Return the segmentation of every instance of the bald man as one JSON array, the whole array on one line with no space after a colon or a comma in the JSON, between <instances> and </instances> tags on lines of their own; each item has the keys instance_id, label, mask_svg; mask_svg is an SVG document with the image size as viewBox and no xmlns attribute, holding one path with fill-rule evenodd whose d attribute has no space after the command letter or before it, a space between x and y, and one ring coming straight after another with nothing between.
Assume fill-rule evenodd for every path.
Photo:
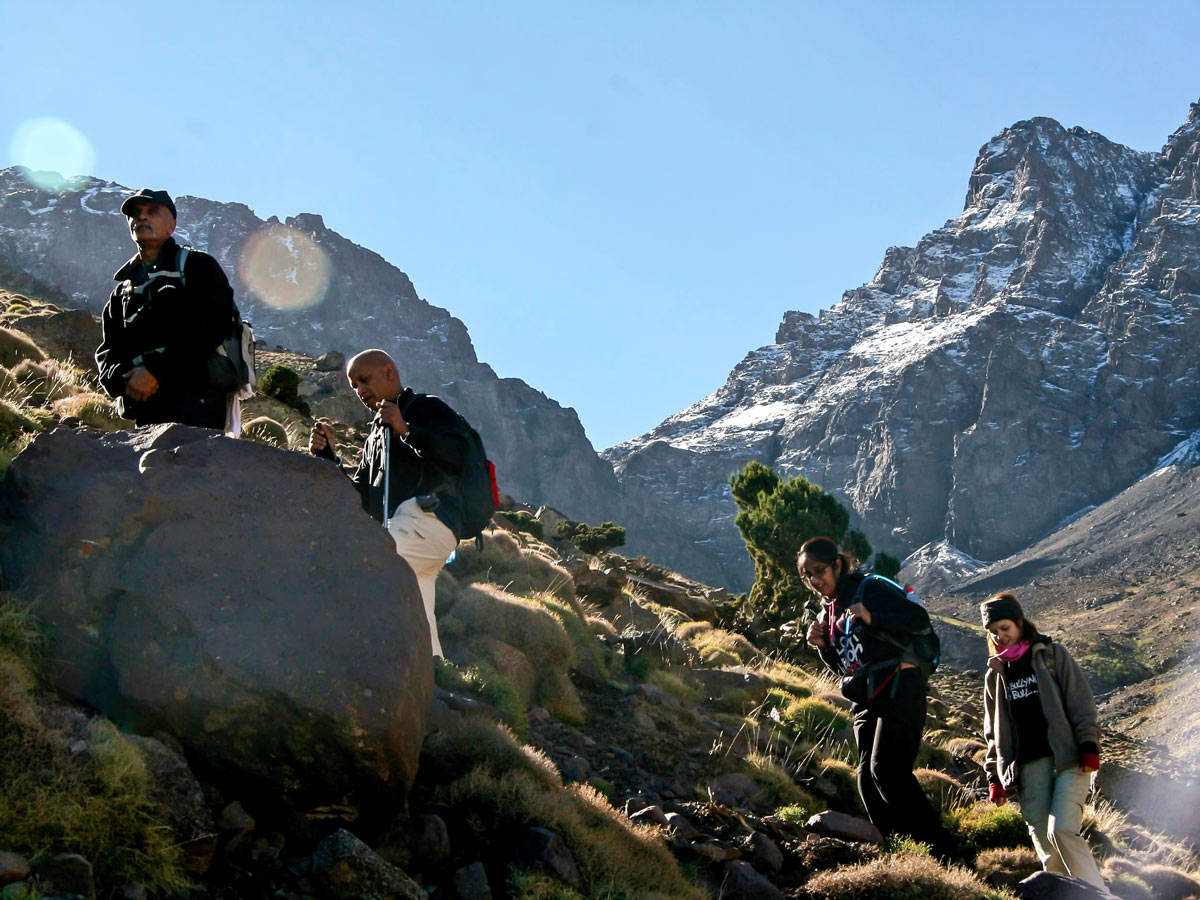
<instances>
[{"instance_id":1,"label":"bald man","mask_svg":"<svg viewBox=\"0 0 1200 900\"><path fill-rule=\"evenodd\" d=\"M347 379L362 403L375 413L359 465L350 477L360 494L364 509L383 523L385 506L389 515L388 529L396 544L397 553L410 565L416 576L428 620L433 656L443 656L435 616L435 588L437 575L458 542L461 531L461 507L455 486L467 460L469 445L462 418L439 398L403 388L393 359L381 349L361 351L347 363ZM317 421L310 435L309 449L312 454L340 462L333 430ZM390 450L388 497L384 498L384 462Z\"/></svg>"}]
</instances>

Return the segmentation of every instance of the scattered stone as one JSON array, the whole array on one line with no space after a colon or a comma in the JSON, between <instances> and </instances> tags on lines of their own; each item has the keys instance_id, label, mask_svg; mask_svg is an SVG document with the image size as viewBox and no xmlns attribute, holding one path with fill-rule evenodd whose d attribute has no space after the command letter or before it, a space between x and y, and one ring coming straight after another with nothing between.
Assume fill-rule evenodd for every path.
<instances>
[{"instance_id":1,"label":"scattered stone","mask_svg":"<svg viewBox=\"0 0 1200 900\"><path fill-rule=\"evenodd\" d=\"M227 852L235 853L247 845L256 825L256 820L245 811L240 802L234 801L223 808L217 819L216 825L221 833L223 849Z\"/></svg>"},{"instance_id":2,"label":"scattered stone","mask_svg":"<svg viewBox=\"0 0 1200 900\"><path fill-rule=\"evenodd\" d=\"M344 369L346 362L345 356L338 351L330 350L316 359L314 363L314 367L317 371L324 372L339 372Z\"/></svg>"},{"instance_id":3,"label":"scattered stone","mask_svg":"<svg viewBox=\"0 0 1200 900\"><path fill-rule=\"evenodd\" d=\"M689 843L705 836L703 833L681 814L672 812L665 815L668 826L676 837L681 840Z\"/></svg>"},{"instance_id":4,"label":"scattered stone","mask_svg":"<svg viewBox=\"0 0 1200 900\"><path fill-rule=\"evenodd\" d=\"M584 757L576 755L571 757L564 761L561 767L561 774L566 781L573 782L586 782L591 772L591 766L589 761Z\"/></svg>"},{"instance_id":5,"label":"scattered stone","mask_svg":"<svg viewBox=\"0 0 1200 900\"><path fill-rule=\"evenodd\" d=\"M671 823L661 807L656 805L650 805L630 815L631 822L638 823L646 822L665 827L670 827Z\"/></svg>"},{"instance_id":6,"label":"scattered stone","mask_svg":"<svg viewBox=\"0 0 1200 900\"><path fill-rule=\"evenodd\" d=\"M782 852L773 840L762 832L756 831L751 834L749 842L751 851L756 862L764 869L773 873L779 873L782 869L784 860Z\"/></svg>"},{"instance_id":7,"label":"scattered stone","mask_svg":"<svg viewBox=\"0 0 1200 900\"><path fill-rule=\"evenodd\" d=\"M312 856L312 877L320 889L333 900L426 900L425 895L419 886L400 869L388 863L347 830L340 829L319 843Z\"/></svg>"},{"instance_id":8,"label":"scattered stone","mask_svg":"<svg viewBox=\"0 0 1200 900\"><path fill-rule=\"evenodd\" d=\"M415 857L422 866L437 867L449 860L451 853L451 844L449 832L445 822L439 815L429 814L420 816L414 849Z\"/></svg>"},{"instance_id":9,"label":"scattered stone","mask_svg":"<svg viewBox=\"0 0 1200 900\"><path fill-rule=\"evenodd\" d=\"M0 852L0 885L26 880L30 873L30 866L27 860L20 855L8 852Z\"/></svg>"},{"instance_id":10,"label":"scattered stone","mask_svg":"<svg viewBox=\"0 0 1200 900\"><path fill-rule=\"evenodd\" d=\"M526 829L519 842L516 853L518 864L526 868L541 870L575 888L582 886L582 879L575 861L560 835L548 829L537 827Z\"/></svg>"},{"instance_id":11,"label":"scattered stone","mask_svg":"<svg viewBox=\"0 0 1200 900\"><path fill-rule=\"evenodd\" d=\"M1076 878L1066 875L1042 871L1034 874L1017 885L1013 892L1022 900L1116 900L1113 895Z\"/></svg>"},{"instance_id":12,"label":"scattered stone","mask_svg":"<svg viewBox=\"0 0 1200 900\"><path fill-rule=\"evenodd\" d=\"M690 844L689 849L699 857L713 863L720 863L740 858L740 852L724 842L712 837L705 837Z\"/></svg>"},{"instance_id":13,"label":"scattered stone","mask_svg":"<svg viewBox=\"0 0 1200 900\"><path fill-rule=\"evenodd\" d=\"M720 893L722 900L785 900L785 895L751 865L743 861L731 861L725 866L724 877L721 884Z\"/></svg>"},{"instance_id":14,"label":"scattered stone","mask_svg":"<svg viewBox=\"0 0 1200 900\"><path fill-rule=\"evenodd\" d=\"M883 838L877 827L868 821L848 814L834 811L826 811L813 816L806 823L807 828L818 835L838 838L850 841L867 842L878 844L882 842Z\"/></svg>"},{"instance_id":15,"label":"scattered stone","mask_svg":"<svg viewBox=\"0 0 1200 900\"><path fill-rule=\"evenodd\" d=\"M42 894L54 893L79 895L90 900L94 899L95 887L92 865L86 859L76 854L62 854L38 860L32 867L32 873L41 888Z\"/></svg>"},{"instance_id":16,"label":"scattered stone","mask_svg":"<svg viewBox=\"0 0 1200 900\"><path fill-rule=\"evenodd\" d=\"M482 862L477 861L458 869L454 874L454 883L457 900L492 900L492 895L485 868Z\"/></svg>"},{"instance_id":17,"label":"scattered stone","mask_svg":"<svg viewBox=\"0 0 1200 900\"><path fill-rule=\"evenodd\" d=\"M728 773L712 779L708 786L713 801L731 807L743 807L753 805L763 798L764 792L760 785L747 775L740 773Z\"/></svg>"}]
</instances>

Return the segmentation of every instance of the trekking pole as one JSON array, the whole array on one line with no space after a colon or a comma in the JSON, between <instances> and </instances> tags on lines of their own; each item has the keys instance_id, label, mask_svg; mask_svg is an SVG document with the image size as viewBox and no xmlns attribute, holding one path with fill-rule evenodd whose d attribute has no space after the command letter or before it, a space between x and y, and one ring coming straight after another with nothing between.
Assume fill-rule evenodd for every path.
<instances>
[{"instance_id":1,"label":"trekking pole","mask_svg":"<svg viewBox=\"0 0 1200 900\"><path fill-rule=\"evenodd\" d=\"M390 450L392 435L392 431L390 426L385 425L386 432L385 445L384 474L383 497L383 525L386 531L389 529L390 517L389 501L390 485Z\"/></svg>"}]
</instances>

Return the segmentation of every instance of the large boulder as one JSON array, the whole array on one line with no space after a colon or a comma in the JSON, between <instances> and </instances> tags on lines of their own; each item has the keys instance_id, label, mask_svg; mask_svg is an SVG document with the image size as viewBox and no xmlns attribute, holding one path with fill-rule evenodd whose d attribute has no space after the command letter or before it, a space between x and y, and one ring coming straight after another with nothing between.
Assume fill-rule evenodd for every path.
<instances>
[{"instance_id":1,"label":"large boulder","mask_svg":"<svg viewBox=\"0 0 1200 900\"><path fill-rule=\"evenodd\" d=\"M285 795L296 804L402 797L414 778L432 692L431 650L426 620L414 577L381 527L362 512L357 493L334 466L312 457L177 424L93 437L62 428L41 436L16 459L0 492L0 564L6 585L36 600L36 613L46 627L54 682L62 692L99 710L124 727L150 735L159 729L179 739L198 774L236 784L240 797Z\"/></svg>"}]
</instances>

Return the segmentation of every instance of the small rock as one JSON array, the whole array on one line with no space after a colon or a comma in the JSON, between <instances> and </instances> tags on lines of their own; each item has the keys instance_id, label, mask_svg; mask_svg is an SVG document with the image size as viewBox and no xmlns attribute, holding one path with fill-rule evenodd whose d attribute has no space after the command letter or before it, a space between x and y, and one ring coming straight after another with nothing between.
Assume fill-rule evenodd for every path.
<instances>
[{"instance_id":1,"label":"small rock","mask_svg":"<svg viewBox=\"0 0 1200 900\"><path fill-rule=\"evenodd\" d=\"M13 882L24 881L30 875L30 865L26 859L16 854L7 852L0 852L0 884L7 884Z\"/></svg>"},{"instance_id":2,"label":"small rock","mask_svg":"<svg viewBox=\"0 0 1200 900\"><path fill-rule=\"evenodd\" d=\"M415 842L415 856L422 866L436 867L446 862L451 856L451 844L447 825L441 817L431 814L420 817L418 825L419 829Z\"/></svg>"},{"instance_id":3,"label":"small rock","mask_svg":"<svg viewBox=\"0 0 1200 900\"><path fill-rule=\"evenodd\" d=\"M425 895L419 886L400 869L391 865L346 829L340 829L319 843L312 855L312 878L331 900L426 900Z\"/></svg>"},{"instance_id":4,"label":"small rock","mask_svg":"<svg viewBox=\"0 0 1200 900\"><path fill-rule=\"evenodd\" d=\"M783 855L779 848L766 834L756 831L750 835L750 848L756 862L760 864L762 868L773 873L779 873L782 869L784 860Z\"/></svg>"},{"instance_id":5,"label":"small rock","mask_svg":"<svg viewBox=\"0 0 1200 900\"><path fill-rule=\"evenodd\" d=\"M646 709L636 704L631 711L631 719L634 725L644 730L653 731L657 731L657 725Z\"/></svg>"},{"instance_id":6,"label":"small rock","mask_svg":"<svg viewBox=\"0 0 1200 900\"><path fill-rule=\"evenodd\" d=\"M81 856L74 854L62 854L40 860L32 866L32 875L43 887L43 893L76 894L92 900L95 889L93 872L91 864Z\"/></svg>"},{"instance_id":7,"label":"small rock","mask_svg":"<svg viewBox=\"0 0 1200 900\"><path fill-rule=\"evenodd\" d=\"M561 765L561 774L566 781L573 782L585 782L589 777L591 770L590 762L584 757L576 755L569 758Z\"/></svg>"},{"instance_id":8,"label":"small rock","mask_svg":"<svg viewBox=\"0 0 1200 900\"><path fill-rule=\"evenodd\" d=\"M818 835L838 838L850 841L868 842L878 844L882 842L883 838L877 827L866 820L840 812L826 811L813 816L806 823L807 828Z\"/></svg>"},{"instance_id":9,"label":"small rock","mask_svg":"<svg viewBox=\"0 0 1200 900\"><path fill-rule=\"evenodd\" d=\"M314 363L314 367L317 371L326 372L338 372L344 368L346 361L344 355L338 351L330 350L316 359Z\"/></svg>"},{"instance_id":10,"label":"small rock","mask_svg":"<svg viewBox=\"0 0 1200 900\"><path fill-rule=\"evenodd\" d=\"M670 827L670 822L661 807L654 805L650 805L630 815L630 820L635 823L641 823L646 822L665 827Z\"/></svg>"},{"instance_id":11,"label":"small rock","mask_svg":"<svg viewBox=\"0 0 1200 900\"><path fill-rule=\"evenodd\" d=\"M726 864L720 890L721 900L785 900L785 895L764 876L753 868L750 864L743 861L733 861Z\"/></svg>"},{"instance_id":12,"label":"small rock","mask_svg":"<svg viewBox=\"0 0 1200 900\"><path fill-rule=\"evenodd\" d=\"M492 900L492 894L483 863L478 861L459 869L454 874L454 886L458 900Z\"/></svg>"},{"instance_id":13,"label":"small rock","mask_svg":"<svg viewBox=\"0 0 1200 900\"><path fill-rule=\"evenodd\" d=\"M531 724L544 724L553 721L553 716L543 706L534 705L529 710L528 715L528 719Z\"/></svg>"},{"instance_id":14,"label":"small rock","mask_svg":"<svg viewBox=\"0 0 1200 900\"><path fill-rule=\"evenodd\" d=\"M557 833L544 828L534 827L526 830L518 845L517 853L519 864L529 868L539 869L575 888L582 886L582 879L577 866L566 845Z\"/></svg>"},{"instance_id":15,"label":"small rock","mask_svg":"<svg viewBox=\"0 0 1200 900\"><path fill-rule=\"evenodd\" d=\"M1042 871L1036 873L1018 884L1014 890L1016 896L1022 900L1114 900L1113 895L1076 878L1066 875Z\"/></svg>"},{"instance_id":16,"label":"small rock","mask_svg":"<svg viewBox=\"0 0 1200 900\"><path fill-rule=\"evenodd\" d=\"M708 837L691 843L688 848L698 856L713 863L720 863L740 858L740 852L727 844L714 838Z\"/></svg>"},{"instance_id":17,"label":"small rock","mask_svg":"<svg viewBox=\"0 0 1200 900\"><path fill-rule=\"evenodd\" d=\"M251 836L256 825L256 820L246 812L239 801L234 801L222 809L217 819L216 825L222 835L222 845L226 852L236 852L249 844Z\"/></svg>"},{"instance_id":18,"label":"small rock","mask_svg":"<svg viewBox=\"0 0 1200 900\"><path fill-rule=\"evenodd\" d=\"M146 890L142 885L134 883L128 883L121 887L116 896L115 900L146 900Z\"/></svg>"},{"instance_id":19,"label":"small rock","mask_svg":"<svg viewBox=\"0 0 1200 900\"><path fill-rule=\"evenodd\" d=\"M665 815L668 826L677 838L687 842L691 842L704 836L702 832L697 828L685 817L681 814L672 812Z\"/></svg>"},{"instance_id":20,"label":"small rock","mask_svg":"<svg viewBox=\"0 0 1200 900\"><path fill-rule=\"evenodd\" d=\"M728 773L712 779L709 783L709 788L713 795L715 801L731 806L741 806L755 803L763 797L763 791L760 785L747 775L740 773Z\"/></svg>"}]
</instances>

